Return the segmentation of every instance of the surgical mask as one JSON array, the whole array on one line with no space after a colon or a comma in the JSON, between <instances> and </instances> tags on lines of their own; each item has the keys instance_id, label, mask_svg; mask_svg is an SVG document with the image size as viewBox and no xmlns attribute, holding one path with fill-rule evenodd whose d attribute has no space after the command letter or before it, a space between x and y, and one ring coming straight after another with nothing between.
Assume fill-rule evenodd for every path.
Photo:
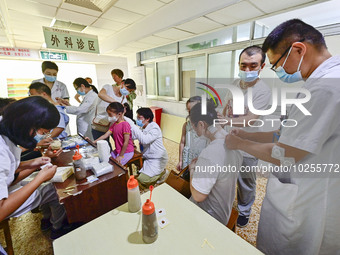
<instances>
[{"instance_id":1,"label":"surgical mask","mask_svg":"<svg viewBox=\"0 0 340 255\"><path fill-rule=\"evenodd\" d=\"M45 79L50 82L55 82L57 77L56 76L44 75Z\"/></svg>"},{"instance_id":2,"label":"surgical mask","mask_svg":"<svg viewBox=\"0 0 340 255\"><path fill-rule=\"evenodd\" d=\"M82 91L78 90L77 89L77 93L82 96L86 95L86 93Z\"/></svg>"},{"instance_id":3,"label":"surgical mask","mask_svg":"<svg viewBox=\"0 0 340 255\"><path fill-rule=\"evenodd\" d=\"M121 88L120 91L120 93L124 96L130 95L129 94L130 92L125 88Z\"/></svg>"},{"instance_id":4,"label":"surgical mask","mask_svg":"<svg viewBox=\"0 0 340 255\"><path fill-rule=\"evenodd\" d=\"M258 70L256 71L246 71L240 70L238 75L242 81L247 82L251 82L255 81L258 77L259 76L259 72Z\"/></svg>"},{"instance_id":5,"label":"surgical mask","mask_svg":"<svg viewBox=\"0 0 340 255\"><path fill-rule=\"evenodd\" d=\"M144 125L142 120L138 119L137 118L136 123L137 125L141 127L145 126Z\"/></svg>"},{"instance_id":6,"label":"surgical mask","mask_svg":"<svg viewBox=\"0 0 340 255\"><path fill-rule=\"evenodd\" d=\"M292 83L297 82L303 80L300 69L301 64L304 56L302 56L300 61L296 72L292 74L290 74L286 73L285 69L283 68L285 64L292 49L292 47L291 47L283 64L283 65L278 67L275 71L277 75L280 80L286 83Z\"/></svg>"},{"instance_id":7,"label":"surgical mask","mask_svg":"<svg viewBox=\"0 0 340 255\"><path fill-rule=\"evenodd\" d=\"M42 134L36 133L35 137L34 138L37 142L38 144L44 137L44 135Z\"/></svg>"},{"instance_id":8,"label":"surgical mask","mask_svg":"<svg viewBox=\"0 0 340 255\"><path fill-rule=\"evenodd\" d=\"M118 119L116 116L110 117L109 115L108 120L110 122L116 122Z\"/></svg>"}]
</instances>

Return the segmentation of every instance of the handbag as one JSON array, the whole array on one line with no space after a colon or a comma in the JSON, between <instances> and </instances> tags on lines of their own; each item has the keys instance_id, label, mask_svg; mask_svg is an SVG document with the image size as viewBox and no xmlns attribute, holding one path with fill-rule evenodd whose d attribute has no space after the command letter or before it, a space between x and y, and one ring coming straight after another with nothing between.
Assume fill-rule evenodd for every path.
<instances>
[{"instance_id":1,"label":"handbag","mask_svg":"<svg viewBox=\"0 0 340 255\"><path fill-rule=\"evenodd\" d=\"M176 190L184 196L188 198L192 197L191 196L190 186L190 182L181 177L181 175L190 167L188 166L183 169L182 169L180 173L177 174L176 172L172 170L169 175L166 181L167 184Z\"/></svg>"},{"instance_id":2,"label":"handbag","mask_svg":"<svg viewBox=\"0 0 340 255\"><path fill-rule=\"evenodd\" d=\"M95 130L102 132L107 132L110 126L110 122L108 120L106 116L101 115L97 115L97 106L96 108L95 117L92 121L92 128Z\"/></svg>"}]
</instances>

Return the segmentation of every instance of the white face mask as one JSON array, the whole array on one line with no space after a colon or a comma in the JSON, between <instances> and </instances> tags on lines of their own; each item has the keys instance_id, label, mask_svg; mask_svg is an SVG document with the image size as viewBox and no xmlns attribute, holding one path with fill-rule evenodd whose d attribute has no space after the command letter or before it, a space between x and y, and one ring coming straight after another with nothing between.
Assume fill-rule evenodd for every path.
<instances>
[{"instance_id":1,"label":"white face mask","mask_svg":"<svg viewBox=\"0 0 340 255\"><path fill-rule=\"evenodd\" d=\"M116 116L110 117L109 115L108 120L110 122L116 122L118 119Z\"/></svg>"}]
</instances>

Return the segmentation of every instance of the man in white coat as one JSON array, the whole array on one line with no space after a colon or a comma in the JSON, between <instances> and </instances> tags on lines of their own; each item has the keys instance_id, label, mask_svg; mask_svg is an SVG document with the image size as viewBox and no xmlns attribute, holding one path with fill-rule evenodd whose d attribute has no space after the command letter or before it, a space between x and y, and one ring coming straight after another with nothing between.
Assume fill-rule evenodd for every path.
<instances>
[{"instance_id":1,"label":"man in white coat","mask_svg":"<svg viewBox=\"0 0 340 255\"><path fill-rule=\"evenodd\" d=\"M266 194L262 207L257 240L257 247L266 254L295 254L299 255L328 254L340 254L340 244L339 240L340 232L340 202L339 198L340 190L339 160L340 156L340 85L340 56L332 57L328 51L322 34L311 26L297 19L293 19L285 22L274 29L266 39L263 45L263 49L267 54L274 71L282 81L290 83L302 80L306 81L303 88L310 92L311 98L302 106L312 115L306 115L300 110L301 106L292 105L287 119L294 119L298 125L294 127L283 127L281 135L277 143L272 143L273 134L267 133L247 133L243 131L235 131L226 137L226 146L231 149L240 149L261 159L277 165L290 167L290 172L271 174L268 181ZM307 96L298 94L296 101Z\"/></svg>"},{"instance_id":2,"label":"man in white coat","mask_svg":"<svg viewBox=\"0 0 340 255\"><path fill-rule=\"evenodd\" d=\"M153 122L154 115L150 108L139 108L137 111L137 119L136 123L139 127L135 125L130 120L129 122L131 126L132 136L133 139L138 139L141 144L142 144L143 148L142 152L144 161L143 166L137 179L139 183L143 188L147 188L155 183L164 175L165 171L165 167L167 163L168 159L167 152L163 144L163 139L161 130L157 123ZM138 128L142 126L142 130Z\"/></svg>"}]
</instances>

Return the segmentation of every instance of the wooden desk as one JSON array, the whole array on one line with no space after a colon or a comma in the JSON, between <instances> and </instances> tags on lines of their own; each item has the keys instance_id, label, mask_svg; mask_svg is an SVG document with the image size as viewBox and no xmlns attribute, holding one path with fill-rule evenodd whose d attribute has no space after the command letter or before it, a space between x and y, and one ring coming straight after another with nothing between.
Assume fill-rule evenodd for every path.
<instances>
[{"instance_id":1,"label":"wooden desk","mask_svg":"<svg viewBox=\"0 0 340 255\"><path fill-rule=\"evenodd\" d=\"M165 217L170 221L169 225L162 229L158 228L158 238L153 244L146 244L142 242L141 225L142 216L141 212L133 213L128 212L128 207L127 203L109 212L54 241L53 246L55 255L119 254L144 254L153 255L193 254L197 255L202 254L237 254L242 255L247 254L262 254L261 252L241 238L197 206L166 184L162 184L154 189L152 198L156 208L163 208L167 211ZM149 196L149 192L142 195L143 204ZM201 247L205 239L214 247L212 248L207 244Z\"/></svg>"},{"instance_id":2,"label":"wooden desk","mask_svg":"<svg viewBox=\"0 0 340 255\"><path fill-rule=\"evenodd\" d=\"M127 180L128 176L127 171L122 168L121 166L110 161L110 162L114 167L114 171L99 177L99 180L89 184L83 185L78 185L87 181L86 179L80 182L76 180L74 175L70 176L64 183L54 183L59 199L60 203L65 205L66 212L69 223L78 222L88 222L121 205L127 202ZM52 163L58 166L67 166L72 160L72 156L74 155L74 151L70 151L65 153L64 152L57 158L52 161ZM74 190L70 191L69 194L65 193L67 187L76 186ZM87 175L93 175L92 171L88 170Z\"/></svg>"}]
</instances>

